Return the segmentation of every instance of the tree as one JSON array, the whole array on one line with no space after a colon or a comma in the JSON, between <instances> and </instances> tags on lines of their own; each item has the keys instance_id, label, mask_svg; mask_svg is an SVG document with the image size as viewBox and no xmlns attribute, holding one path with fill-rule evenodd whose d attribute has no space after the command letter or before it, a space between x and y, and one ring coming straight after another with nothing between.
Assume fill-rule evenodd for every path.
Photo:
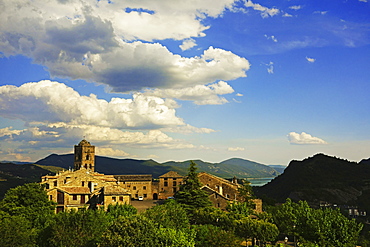
<instances>
[{"instance_id":1,"label":"tree","mask_svg":"<svg viewBox=\"0 0 370 247\"><path fill-rule=\"evenodd\" d=\"M272 223L261 220L253 219L249 217L244 217L236 221L236 233L239 237L243 238L247 241L249 240L247 239L252 239L253 246L256 241L260 241L264 243L268 241L274 241L278 235L279 231L276 225L272 224Z\"/></svg>"},{"instance_id":2,"label":"tree","mask_svg":"<svg viewBox=\"0 0 370 247\"><path fill-rule=\"evenodd\" d=\"M192 235L172 228L163 228L149 219L140 214L132 217L125 217L119 216L108 228L103 235L100 247L117 247L121 246L130 247L144 247L148 246L155 247L164 247L168 246L185 247L194 247L194 240Z\"/></svg>"},{"instance_id":3,"label":"tree","mask_svg":"<svg viewBox=\"0 0 370 247\"><path fill-rule=\"evenodd\" d=\"M32 222L34 227L41 227L45 222L48 218L54 214L55 207L55 203L49 200L45 191L40 184L36 183L28 183L8 190L4 198L0 203L0 211L7 213L12 216L22 216L31 222Z\"/></svg>"},{"instance_id":4,"label":"tree","mask_svg":"<svg viewBox=\"0 0 370 247\"><path fill-rule=\"evenodd\" d=\"M191 226L186 211L182 206L182 205L178 203L174 200L168 200L168 202L162 205L157 205L143 212L143 215L149 219L157 223L162 227L166 228L181 229L187 229Z\"/></svg>"},{"instance_id":5,"label":"tree","mask_svg":"<svg viewBox=\"0 0 370 247\"><path fill-rule=\"evenodd\" d=\"M40 233L39 246L56 247L70 246L81 247L83 246L88 247L98 246L103 232L106 230L110 222L105 211L103 210L73 210L66 212L62 212L55 214L52 220L48 222L47 227Z\"/></svg>"},{"instance_id":6,"label":"tree","mask_svg":"<svg viewBox=\"0 0 370 247\"><path fill-rule=\"evenodd\" d=\"M197 247L236 247L240 246L240 240L236 237L232 231L227 231L213 225L196 225L192 227L194 228L196 232L195 245Z\"/></svg>"},{"instance_id":7,"label":"tree","mask_svg":"<svg viewBox=\"0 0 370 247\"><path fill-rule=\"evenodd\" d=\"M232 216L231 218L229 213L218 208L211 207L208 207L204 208L200 208L194 211L193 214L194 223L198 225L213 225L225 230L229 231L233 231L234 229L234 219Z\"/></svg>"},{"instance_id":8,"label":"tree","mask_svg":"<svg viewBox=\"0 0 370 247\"><path fill-rule=\"evenodd\" d=\"M22 216L11 216L7 215L9 216L0 217L0 225L1 247L13 247L15 246L20 247L28 247L35 246L36 232L32 228L31 222Z\"/></svg>"},{"instance_id":9,"label":"tree","mask_svg":"<svg viewBox=\"0 0 370 247\"><path fill-rule=\"evenodd\" d=\"M118 216L131 216L137 214L137 210L134 206L127 204L121 204L115 203L117 204L112 204L108 205L107 211L107 215L112 218L118 218Z\"/></svg>"},{"instance_id":10,"label":"tree","mask_svg":"<svg viewBox=\"0 0 370 247\"><path fill-rule=\"evenodd\" d=\"M363 226L361 223L357 223L354 219L349 219L340 213L339 209L333 209L329 208L325 209L311 209L305 200L297 203L292 202L289 198L286 203L273 209L272 213L274 221L283 233L296 236L300 242L310 242L318 245L322 247L336 246L340 247L355 246L361 230Z\"/></svg>"},{"instance_id":11,"label":"tree","mask_svg":"<svg viewBox=\"0 0 370 247\"><path fill-rule=\"evenodd\" d=\"M200 181L199 181L196 164L192 160L189 167L189 172L185 178L184 183L180 186L180 190L175 194L175 200L180 203L186 205L186 208L191 211L195 209L205 207L213 205L212 204L207 193L201 189L202 185Z\"/></svg>"}]
</instances>

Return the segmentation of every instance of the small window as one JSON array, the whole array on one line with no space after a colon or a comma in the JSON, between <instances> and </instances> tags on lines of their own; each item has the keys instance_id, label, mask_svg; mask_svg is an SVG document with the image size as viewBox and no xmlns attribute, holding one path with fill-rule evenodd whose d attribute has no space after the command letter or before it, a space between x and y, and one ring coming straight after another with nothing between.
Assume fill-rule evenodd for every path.
<instances>
[{"instance_id":1,"label":"small window","mask_svg":"<svg viewBox=\"0 0 370 247\"><path fill-rule=\"evenodd\" d=\"M123 201L123 196L120 196L119 199L119 201Z\"/></svg>"},{"instance_id":2,"label":"small window","mask_svg":"<svg viewBox=\"0 0 370 247\"><path fill-rule=\"evenodd\" d=\"M167 187L168 186L168 182L164 182L164 186Z\"/></svg>"},{"instance_id":3,"label":"small window","mask_svg":"<svg viewBox=\"0 0 370 247\"><path fill-rule=\"evenodd\" d=\"M135 198L138 198L138 194L135 194Z\"/></svg>"},{"instance_id":4,"label":"small window","mask_svg":"<svg viewBox=\"0 0 370 247\"><path fill-rule=\"evenodd\" d=\"M76 200L77 200L77 195L75 195L71 196L74 197L71 199Z\"/></svg>"},{"instance_id":5,"label":"small window","mask_svg":"<svg viewBox=\"0 0 370 247\"><path fill-rule=\"evenodd\" d=\"M178 178L173 178L173 180L176 180Z\"/></svg>"},{"instance_id":6,"label":"small window","mask_svg":"<svg viewBox=\"0 0 370 247\"><path fill-rule=\"evenodd\" d=\"M46 183L45 186L46 189L49 189L50 187L48 183Z\"/></svg>"},{"instance_id":7,"label":"small window","mask_svg":"<svg viewBox=\"0 0 370 247\"><path fill-rule=\"evenodd\" d=\"M175 181L173 181L173 186L177 186L177 182Z\"/></svg>"},{"instance_id":8,"label":"small window","mask_svg":"<svg viewBox=\"0 0 370 247\"><path fill-rule=\"evenodd\" d=\"M146 186L143 186L143 190L146 190Z\"/></svg>"},{"instance_id":9,"label":"small window","mask_svg":"<svg viewBox=\"0 0 370 247\"><path fill-rule=\"evenodd\" d=\"M116 202L116 197L114 196L112 196L112 201L115 202Z\"/></svg>"},{"instance_id":10,"label":"small window","mask_svg":"<svg viewBox=\"0 0 370 247\"><path fill-rule=\"evenodd\" d=\"M136 190L136 186L133 186L133 190Z\"/></svg>"},{"instance_id":11,"label":"small window","mask_svg":"<svg viewBox=\"0 0 370 247\"><path fill-rule=\"evenodd\" d=\"M82 182L82 187L84 187L85 186L85 182L83 180Z\"/></svg>"},{"instance_id":12,"label":"small window","mask_svg":"<svg viewBox=\"0 0 370 247\"><path fill-rule=\"evenodd\" d=\"M147 194L143 194L143 197L146 198L147 198Z\"/></svg>"},{"instance_id":13,"label":"small window","mask_svg":"<svg viewBox=\"0 0 370 247\"><path fill-rule=\"evenodd\" d=\"M164 178L165 181L169 180L167 179L169 178Z\"/></svg>"},{"instance_id":14,"label":"small window","mask_svg":"<svg viewBox=\"0 0 370 247\"><path fill-rule=\"evenodd\" d=\"M54 185L56 188L57 185L57 181L54 181Z\"/></svg>"},{"instance_id":15,"label":"small window","mask_svg":"<svg viewBox=\"0 0 370 247\"><path fill-rule=\"evenodd\" d=\"M49 200L52 200L53 198L53 196L51 194L49 197Z\"/></svg>"},{"instance_id":16,"label":"small window","mask_svg":"<svg viewBox=\"0 0 370 247\"><path fill-rule=\"evenodd\" d=\"M217 207L220 207L220 203L217 203Z\"/></svg>"}]
</instances>

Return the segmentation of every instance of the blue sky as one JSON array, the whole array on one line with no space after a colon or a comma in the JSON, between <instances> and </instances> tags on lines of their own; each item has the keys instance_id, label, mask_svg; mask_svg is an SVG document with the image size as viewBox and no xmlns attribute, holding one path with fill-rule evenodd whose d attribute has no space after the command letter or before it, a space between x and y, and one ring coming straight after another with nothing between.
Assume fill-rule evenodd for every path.
<instances>
[{"instance_id":1,"label":"blue sky","mask_svg":"<svg viewBox=\"0 0 370 247\"><path fill-rule=\"evenodd\" d=\"M231 0L209 1L202 0L196 1L149 0L139 1L80 1L76 0L26 1L4 0L0 13L0 160L36 161L52 153L64 154L72 152L74 146L84 137L96 146L98 155L122 158L151 159L158 161L200 159L215 163L235 156L267 164L287 165L292 159L303 159L316 153L323 153L355 161L370 157L370 55L370 2L366 0L338 1L235 1Z\"/></svg>"}]
</instances>

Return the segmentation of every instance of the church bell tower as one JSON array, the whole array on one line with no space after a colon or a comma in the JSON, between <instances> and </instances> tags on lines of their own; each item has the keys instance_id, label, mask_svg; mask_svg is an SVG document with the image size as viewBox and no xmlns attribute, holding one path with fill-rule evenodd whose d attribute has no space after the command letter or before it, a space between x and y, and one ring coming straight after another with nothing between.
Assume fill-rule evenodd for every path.
<instances>
[{"instance_id":1,"label":"church bell tower","mask_svg":"<svg viewBox=\"0 0 370 247\"><path fill-rule=\"evenodd\" d=\"M74 169L77 170L84 168L93 171L95 171L95 146L91 145L89 142L84 139L79 143L79 144L74 146Z\"/></svg>"}]
</instances>

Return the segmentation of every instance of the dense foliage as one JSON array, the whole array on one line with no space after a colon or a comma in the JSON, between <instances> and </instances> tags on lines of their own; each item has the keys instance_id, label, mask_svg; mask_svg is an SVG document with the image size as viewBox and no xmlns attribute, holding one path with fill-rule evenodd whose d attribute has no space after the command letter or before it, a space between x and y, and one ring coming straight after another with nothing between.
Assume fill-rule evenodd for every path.
<instances>
[{"instance_id":1,"label":"dense foliage","mask_svg":"<svg viewBox=\"0 0 370 247\"><path fill-rule=\"evenodd\" d=\"M362 228L362 224L356 222L355 219L349 219L340 213L339 209L333 209L329 208L323 209L316 209L310 208L306 201L300 201L299 203L295 203L288 199L282 206L275 207L270 210L274 220L280 231L288 235L293 235L299 242L306 243L314 243L321 247L327 247L331 246L346 247L355 246Z\"/></svg>"},{"instance_id":2,"label":"dense foliage","mask_svg":"<svg viewBox=\"0 0 370 247\"><path fill-rule=\"evenodd\" d=\"M186 185L181 188L190 192L183 194L182 200L167 200L161 205L157 205L139 214L132 205L111 205L105 210L101 208L94 210L83 210L54 213L54 205L47 199L45 191L37 184L27 184L8 191L5 198L0 203L0 226L1 246L19 246L23 247L40 246L61 247L65 246L84 247L125 246L129 247L148 246L205 247L209 246L230 247L240 246L242 242L262 246L280 246L276 242L279 236L292 236L304 246L339 246L347 247L356 245L362 225L346 218L338 210L328 209L323 210L310 208L306 202L293 203L289 200L281 206L271 207L267 213L257 214L251 209L248 200L233 203L224 211L210 206L205 198L199 196L201 184L195 177L195 164L190 167ZM248 183L245 183L244 190L248 191ZM195 203L190 203L191 198L199 201Z\"/></svg>"}]
</instances>

